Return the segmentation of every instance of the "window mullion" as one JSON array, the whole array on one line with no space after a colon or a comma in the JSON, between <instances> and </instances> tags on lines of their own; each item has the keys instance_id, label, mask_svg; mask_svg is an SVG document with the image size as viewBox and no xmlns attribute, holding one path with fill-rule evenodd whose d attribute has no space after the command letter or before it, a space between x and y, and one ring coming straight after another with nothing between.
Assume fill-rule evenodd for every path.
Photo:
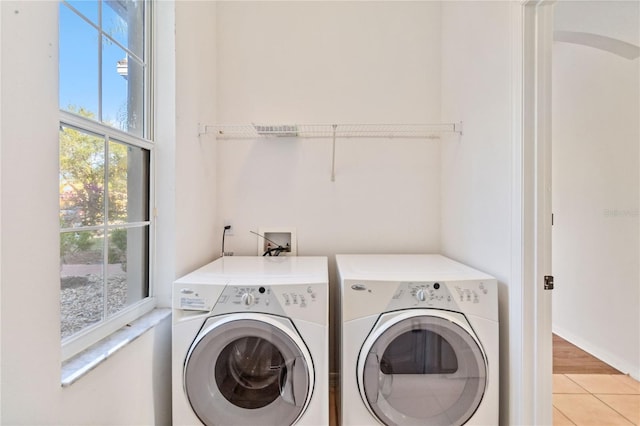
<instances>
[{"instance_id":1,"label":"window mullion","mask_svg":"<svg viewBox=\"0 0 640 426\"><path fill-rule=\"evenodd\" d=\"M153 50L153 36L155 29L155 24L153 19L151 19L152 13L153 3L149 2L145 7L144 14L145 35L144 40L144 48L143 57L145 66L144 83L143 89L145 98L144 113L145 120L143 137L153 140L155 138L154 131L154 115L152 111L154 103L154 90L152 90L154 83L154 79L150 64L154 59L152 52Z\"/></svg>"},{"instance_id":2,"label":"window mullion","mask_svg":"<svg viewBox=\"0 0 640 426\"><path fill-rule=\"evenodd\" d=\"M103 121L103 104L102 100L103 74L103 51L102 47L103 43L102 32L103 34L102 25L102 1L98 1L98 27L99 25L98 34L98 99L98 120L101 124Z\"/></svg>"},{"instance_id":3,"label":"window mullion","mask_svg":"<svg viewBox=\"0 0 640 426\"><path fill-rule=\"evenodd\" d=\"M102 321L106 320L108 316L108 276L109 254L109 196L109 160L110 156L109 149L109 137L105 136L104 180L104 202L103 225L103 316Z\"/></svg>"},{"instance_id":4,"label":"window mullion","mask_svg":"<svg viewBox=\"0 0 640 426\"><path fill-rule=\"evenodd\" d=\"M146 66L144 59L141 58L130 50L129 48L124 46L118 41L109 34L100 29L100 34L110 42L120 48L128 55L133 59L137 61L142 66Z\"/></svg>"},{"instance_id":5,"label":"window mullion","mask_svg":"<svg viewBox=\"0 0 640 426\"><path fill-rule=\"evenodd\" d=\"M110 224L106 224L107 230L120 229L138 228L152 225L149 219L148 221L129 222ZM101 231L105 229L105 225L100 225L98 226L85 226L75 227L61 228L60 231L62 233L77 232L90 231Z\"/></svg>"},{"instance_id":6,"label":"window mullion","mask_svg":"<svg viewBox=\"0 0 640 426\"><path fill-rule=\"evenodd\" d=\"M90 132L97 136L106 136L110 138L130 145L148 150L153 149L153 142L144 138L124 132L118 129L108 127L101 123L99 123L68 111L60 111L61 117L61 124L84 132Z\"/></svg>"}]
</instances>

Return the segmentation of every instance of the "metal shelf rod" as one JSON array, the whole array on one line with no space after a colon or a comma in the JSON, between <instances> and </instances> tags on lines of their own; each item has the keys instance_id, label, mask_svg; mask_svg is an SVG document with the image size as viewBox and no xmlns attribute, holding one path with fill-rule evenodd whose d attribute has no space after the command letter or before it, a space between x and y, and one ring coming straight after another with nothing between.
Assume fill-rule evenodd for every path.
<instances>
[{"instance_id":1,"label":"metal shelf rod","mask_svg":"<svg viewBox=\"0 0 640 426\"><path fill-rule=\"evenodd\" d=\"M262 124L218 125L199 125L198 132L199 136L208 135L213 135L218 139L250 139L274 137L311 138L384 138L390 139L397 138L439 139L441 133L457 133L462 135L462 122L457 123L427 124Z\"/></svg>"}]
</instances>

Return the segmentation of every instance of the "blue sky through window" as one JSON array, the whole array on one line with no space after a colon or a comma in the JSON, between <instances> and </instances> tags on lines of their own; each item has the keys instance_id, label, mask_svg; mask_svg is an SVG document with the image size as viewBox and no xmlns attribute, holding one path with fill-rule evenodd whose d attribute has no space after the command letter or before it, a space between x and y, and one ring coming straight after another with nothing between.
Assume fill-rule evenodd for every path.
<instances>
[{"instance_id":1,"label":"blue sky through window","mask_svg":"<svg viewBox=\"0 0 640 426\"><path fill-rule=\"evenodd\" d=\"M61 2L59 18L59 58L60 62L59 93L59 107L64 110L84 108L94 114L98 120L99 89L102 85L102 120L117 127L124 127L122 120L126 118L127 104L127 80L117 72L117 62L127 58L126 52L105 37L101 38L98 30ZM99 13L99 5L97 1L73 1L68 2L88 19L97 24ZM104 5L105 25L112 25L113 28L103 28L104 32L123 38L122 31L126 32L126 23L111 11L108 15L106 11L109 7ZM99 65L99 43L102 43L102 82L100 82Z\"/></svg>"}]
</instances>

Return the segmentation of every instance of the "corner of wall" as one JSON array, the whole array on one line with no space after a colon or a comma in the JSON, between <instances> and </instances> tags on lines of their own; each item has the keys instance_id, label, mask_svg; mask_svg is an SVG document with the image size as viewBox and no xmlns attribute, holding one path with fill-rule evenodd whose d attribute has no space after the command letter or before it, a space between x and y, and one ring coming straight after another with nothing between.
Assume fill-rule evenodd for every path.
<instances>
[{"instance_id":1,"label":"corner of wall","mask_svg":"<svg viewBox=\"0 0 640 426\"><path fill-rule=\"evenodd\" d=\"M176 94L175 15L176 5L174 1L154 2L155 20L154 56L155 74L155 154L154 183L156 233L154 262L155 266L154 283L159 306L167 307L171 306L171 284L176 276L176 267L175 263L176 253L175 245L176 237L176 194L175 179L176 129Z\"/></svg>"}]
</instances>

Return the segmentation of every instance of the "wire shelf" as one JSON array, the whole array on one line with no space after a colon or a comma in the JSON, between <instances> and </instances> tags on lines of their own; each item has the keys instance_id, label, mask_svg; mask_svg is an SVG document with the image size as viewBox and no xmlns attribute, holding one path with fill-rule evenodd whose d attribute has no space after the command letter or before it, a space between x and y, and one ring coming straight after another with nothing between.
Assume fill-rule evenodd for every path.
<instances>
[{"instance_id":1,"label":"wire shelf","mask_svg":"<svg viewBox=\"0 0 640 426\"><path fill-rule=\"evenodd\" d=\"M457 123L427 124L255 124L233 125L201 125L199 131L199 135L212 134L218 139L249 139L283 137L306 138L406 138L429 139L440 139L441 133L455 133L462 134L462 122Z\"/></svg>"},{"instance_id":2,"label":"wire shelf","mask_svg":"<svg viewBox=\"0 0 640 426\"><path fill-rule=\"evenodd\" d=\"M457 123L423 124L277 124L212 125L199 125L199 136L212 134L218 139L249 139L272 138L317 138L332 139L331 181L335 181L336 159L336 140L348 138L419 139L440 139L441 134L448 133L463 134L462 122Z\"/></svg>"}]
</instances>

